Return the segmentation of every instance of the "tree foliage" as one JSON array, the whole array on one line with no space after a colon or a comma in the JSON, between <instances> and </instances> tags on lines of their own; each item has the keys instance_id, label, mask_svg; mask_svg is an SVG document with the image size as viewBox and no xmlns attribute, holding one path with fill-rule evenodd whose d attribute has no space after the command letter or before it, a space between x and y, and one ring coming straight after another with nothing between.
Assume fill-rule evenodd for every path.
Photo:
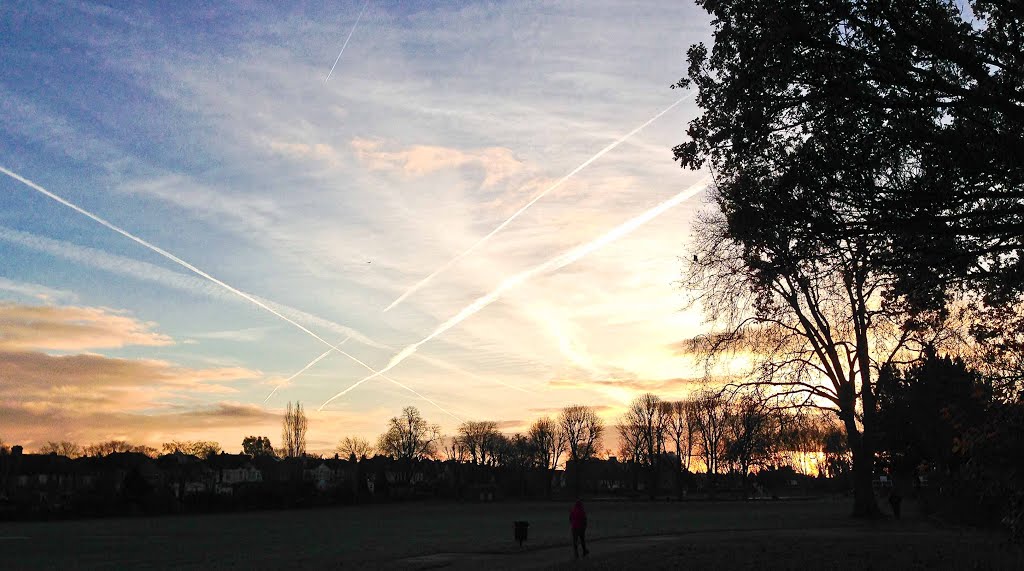
<instances>
[{"instance_id":1,"label":"tree foliage","mask_svg":"<svg viewBox=\"0 0 1024 571\"><path fill-rule=\"evenodd\" d=\"M275 452L271 444L269 437L263 436L247 436L243 439L242 446L243 453L254 457L269 456L274 456Z\"/></svg>"},{"instance_id":2,"label":"tree foliage","mask_svg":"<svg viewBox=\"0 0 1024 571\"><path fill-rule=\"evenodd\" d=\"M685 167L696 168L709 162L725 199L721 201L734 235L743 242L769 232L786 238L799 253L841 239L884 246L872 253L872 262L898 278L892 286L919 307L941 307L950 283L966 283L983 288L996 302L1022 291L1024 264L1020 256L1024 234L1024 61L1019 56L1024 45L1020 10L1008 2L974 0L969 14L954 0L843 0L825 3L802 0L697 0L714 18L715 42L712 50L697 44L688 51L689 74L678 86L696 86L703 114L688 125L689 140L676 147L675 154Z\"/></svg>"},{"instance_id":3,"label":"tree foliage","mask_svg":"<svg viewBox=\"0 0 1024 571\"><path fill-rule=\"evenodd\" d=\"M971 25L953 1L842 0L824 3L797 0L703 0L698 2L714 16L715 44L711 51L699 44L688 50L688 75L677 86L696 86L703 114L689 123L688 139L674 149L677 159L687 168L712 168L718 214L706 218L684 285L693 291L722 330L700 340L705 357L740 348L760 359L754 382L762 388L783 386L773 397L802 397L802 404L825 404L842 418L853 457L856 513L875 512L871 488L877 404L874 385L881 367L906 361L907 346L944 317L952 286L983 288L988 303L1004 302L1020 290L1024 172L1021 168L1021 97L1020 20L990 1L972 3L983 25ZM964 150L965 140L985 151Z\"/></svg>"}]
</instances>

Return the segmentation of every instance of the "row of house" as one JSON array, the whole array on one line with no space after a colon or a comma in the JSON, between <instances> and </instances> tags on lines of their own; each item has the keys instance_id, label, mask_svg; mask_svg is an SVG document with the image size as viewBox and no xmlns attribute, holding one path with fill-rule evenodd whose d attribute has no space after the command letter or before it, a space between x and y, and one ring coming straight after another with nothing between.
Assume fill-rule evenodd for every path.
<instances>
[{"instance_id":1,"label":"row of house","mask_svg":"<svg viewBox=\"0 0 1024 571\"><path fill-rule=\"evenodd\" d=\"M8 454L0 455L0 510L16 505L33 505L48 511L60 511L81 498L131 501L152 496L167 496L179 500L206 495L232 496L243 490L277 486L298 485L323 493L353 482L357 475L355 463L342 459L252 457L244 454L218 454L200 458L178 452L153 458L140 453L128 452L72 459L54 454L24 454L20 446L14 446Z\"/></svg>"},{"instance_id":2,"label":"row of house","mask_svg":"<svg viewBox=\"0 0 1024 571\"><path fill-rule=\"evenodd\" d=\"M575 465L570 465L568 471L485 467L450 461L426 460L405 465L383 456L358 461L338 458L284 458L222 453L203 458L177 452L156 458L130 452L72 459L54 454L26 454L16 445L9 454L0 455L0 518L4 512L32 510L39 512L80 511L106 513L114 506L159 504L155 511L182 509L187 505L218 503L253 504L255 498L273 504L274 499L302 497L305 503L352 500L363 497L378 499L429 495L483 501L510 496L535 497L572 491L579 485L586 493L607 494L650 493L652 484L657 493L681 493L679 486L702 488L702 478L688 475L681 479L670 461L662 464L653 478L642 467L610 459L588 461L577 479Z\"/></svg>"}]
</instances>

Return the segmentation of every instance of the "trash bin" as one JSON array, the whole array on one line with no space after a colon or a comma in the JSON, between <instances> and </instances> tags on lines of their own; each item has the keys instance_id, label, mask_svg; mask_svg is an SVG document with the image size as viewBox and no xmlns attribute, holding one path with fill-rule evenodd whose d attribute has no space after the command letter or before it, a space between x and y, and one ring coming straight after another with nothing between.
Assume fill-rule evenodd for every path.
<instances>
[{"instance_id":1,"label":"trash bin","mask_svg":"<svg viewBox=\"0 0 1024 571\"><path fill-rule=\"evenodd\" d=\"M523 542L527 540L529 523L525 521L514 521L514 536L515 540L519 543L520 547L522 547Z\"/></svg>"}]
</instances>

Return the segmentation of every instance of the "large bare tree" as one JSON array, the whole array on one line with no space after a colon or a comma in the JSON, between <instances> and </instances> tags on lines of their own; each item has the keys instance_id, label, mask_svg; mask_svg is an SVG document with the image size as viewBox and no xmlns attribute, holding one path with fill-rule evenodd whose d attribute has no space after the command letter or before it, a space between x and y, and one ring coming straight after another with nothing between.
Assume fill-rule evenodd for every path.
<instances>
[{"instance_id":1,"label":"large bare tree","mask_svg":"<svg viewBox=\"0 0 1024 571\"><path fill-rule=\"evenodd\" d=\"M82 455L82 447L75 442L67 441L50 441L39 450L43 454L54 454L71 458L76 458Z\"/></svg>"},{"instance_id":2,"label":"large bare tree","mask_svg":"<svg viewBox=\"0 0 1024 571\"><path fill-rule=\"evenodd\" d=\"M468 454L471 462L477 465L494 465L497 460L498 446L500 442L500 434L497 427L497 423L492 421L467 421L460 424L458 438Z\"/></svg>"},{"instance_id":3,"label":"large bare tree","mask_svg":"<svg viewBox=\"0 0 1024 571\"><path fill-rule=\"evenodd\" d=\"M730 411L726 423L726 457L736 472L745 477L749 474L752 467L767 465L779 436L777 417L765 403L764 399L755 394L743 394L730 403Z\"/></svg>"},{"instance_id":4,"label":"large bare tree","mask_svg":"<svg viewBox=\"0 0 1024 571\"><path fill-rule=\"evenodd\" d=\"M665 442L668 425L668 412L660 398L654 394L646 393L634 399L623 416L620 431L624 439L629 439L636 463L646 468L648 473L648 491L651 498L656 494L658 462L665 447Z\"/></svg>"},{"instance_id":5,"label":"large bare tree","mask_svg":"<svg viewBox=\"0 0 1024 571\"><path fill-rule=\"evenodd\" d=\"M283 421L282 438L283 445L281 451L284 457L301 457L305 454L306 448L306 437L308 422L302 406L300 402L296 401L294 409L290 401L287 405L286 412Z\"/></svg>"},{"instance_id":6,"label":"large bare tree","mask_svg":"<svg viewBox=\"0 0 1024 571\"><path fill-rule=\"evenodd\" d=\"M569 461L573 463L575 472L575 492L580 493L582 482L582 470L585 463L596 455L604 429L603 422L592 407L580 405L573 405L564 408L559 418L560 428L564 434L569 453Z\"/></svg>"},{"instance_id":7,"label":"large bare tree","mask_svg":"<svg viewBox=\"0 0 1024 571\"><path fill-rule=\"evenodd\" d=\"M552 479L567 446L564 432L552 418L544 417L536 420L530 427L527 438L529 439L534 457L534 465L546 471L545 492L550 496Z\"/></svg>"},{"instance_id":8,"label":"large bare tree","mask_svg":"<svg viewBox=\"0 0 1024 571\"><path fill-rule=\"evenodd\" d=\"M412 476L412 463L416 460L433 457L436 452L436 445L440 438L440 430L437 425L428 423L416 407L409 406L404 408L399 416L393 417L389 420L387 431L380 436L377 447L379 452L395 459L404 466L403 477L407 480Z\"/></svg>"},{"instance_id":9,"label":"large bare tree","mask_svg":"<svg viewBox=\"0 0 1024 571\"><path fill-rule=\"evenodd\" d=\"M876 410L875 379L882 366L913 358L917 348L914 324L907 325L905 306L897 299L882 299L892 278L871 271L872 245L849 241L815 247L814 255L790 251L784 240L762 242L755 247L735 241L721 212L703 216L696 229L695 259L687 264L683 285L704 310L715 331L692 340L691 349L711 369L741 357L753 365L737 374L741 379L731 385L733 389L759 391L774 407L819 407L833 411L843 422L854 461L855 514L868 515L878 512L871 487L873 467Z\"/></svg>"},{"instance_id":10,"label":"large bare tree","mask_svg":"<svg viewBox=\"0 0 1024 571\"><path fill-rule=\"evenodd\" d=\"M156 449L145 445L136 445L126 441L120 440L109 441L91 444L84 447L83 452L83 456L105 456L116 453L139 453L154 457L158 454Z\"/></svg>"},{"instance_id":11,"label":"large bare tree","mask_svg":"<svg viewBox=\"0 0 1024 571\"><path fill-rule=\"evenodd\" d=\"M725 440L729 410L725 399L720 391L704 388L691 395L689 417L699 435L700 453L708 474L718 474L725 452Z\"/></svg>"},{"instance_id":12,"label":"large bare tree","mask_svg":"<svg viewBox=\"0 0 1024 571\"><path fill-rule=\"evenodd\" d=\"M363 438L350 436L341 439L336 447L336 453L347 458L354 458L357 460L365 459L374 452L374 447L369 441Z\"/></svg>"},{"instance_id":13,"label":"large bare tree","mask_svg":"<svg viewBox=\"0 0 1024 571\"><path fill-rule=\"evenodd\" d=\"M667 432L672 440L677 459L676 476L677 497L682 498L683 485L682 476L682 471L689 471L696 437L696 428L689 415L690 408L688 401L662 402L667 423Z\"/></svg>"}]
</instances>

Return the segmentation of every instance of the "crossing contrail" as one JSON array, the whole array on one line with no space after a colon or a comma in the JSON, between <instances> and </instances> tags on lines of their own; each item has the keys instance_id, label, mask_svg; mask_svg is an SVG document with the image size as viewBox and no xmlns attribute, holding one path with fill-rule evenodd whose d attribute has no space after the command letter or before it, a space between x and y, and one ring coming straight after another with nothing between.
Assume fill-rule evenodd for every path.
<instances>
[{"instance_id":1,"label":"crossing contrail","mask_svg":"<svg viewBox=\"0 0 1024 571\"><path fill-rule=\"evenodd\" d=\"M286 386L291 381L297 377L317 363L325 358L342 345L344 345L351 337L350 335L339 343L326 351L285 380L277 385L265 399L264 404L266 404L282 386Z\"/></svg>"},{"instance_id":2,"label":"crossing contrail","mask_svg":"<svg viewBox=\"0 0 1024 571\"><path fill-rule=\"evenodd\" d=\"M324 402L318 410L367 381L392 369L418 350L419 347L445 332L492 303L508 290L516 287L539 274L560 269L577 261L597 250L627 235L656 217L690 198L704 189L711 176L705 176L700 181L665 201L624 223L592 241L576 247L537 266L506 279L494 290L471 303L439 326L425 338L405 348L391 358L386 367L363 378Z\"/></svg>"},{"instance_id":3,"label":"crossing contrail","mask_svg":"<svg viewBox=\"0 0 1024 571\"><path fill-rule=\"evenodd\" d=\"M105 227L135 242L223 288L294 326L318 341L361 365L378 376L404 389L431 404L443 412L458 419L459 417L446 410L435 402L407 386L388 377L380 375L370 366L339 348L302 325L279 312L255 297L235 288L161 248L70 202L26 178L0 165L0 172L24 184L30 188L59 203L91 219Z\"/></svg>"},{"instance_id":4,"label":"crossing contrail","mask_svg":"<svg viewBox=\"0 0 1024 571\"><path fill-rule=\"evenodd\" d=\"M685 95L647 121L608 145L533 198L491 231L479 239L467 249L457 255L408 289L383 310L386 312L395 307L438 275L469 254L500 231L547 194L556 189L576 174L624 142L662 116L692 95L692 92Z\"/></svg>"},{"instance_id":5,"label":"crossing contrail","mask_svg":"<svg viewBox=\"0 0 1024 571\"><path fill-rule=\"evenodd\" d=\"M330 77L341 58L343 53L357 26L370 0L366 0L360 12L337 57L329 73L325 79L326 84Z\"/></svg>"}]
</instances>

